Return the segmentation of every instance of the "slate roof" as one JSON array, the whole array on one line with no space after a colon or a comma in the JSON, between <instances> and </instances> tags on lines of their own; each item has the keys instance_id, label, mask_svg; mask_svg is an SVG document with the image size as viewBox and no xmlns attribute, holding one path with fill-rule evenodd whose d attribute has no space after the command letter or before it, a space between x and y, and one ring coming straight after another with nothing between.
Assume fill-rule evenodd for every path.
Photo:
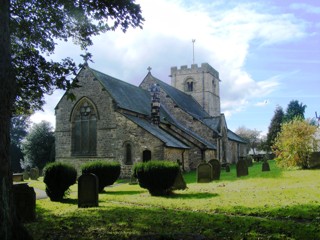
<instances>
[{"instance_id":1,"label":"slate roof","mask_svg":"<svg viewBox=\"0 0 320 240\"><path fill-rule=\"evenodd\" d=\"M146 90L110 76L93 69L89 68L97 79L105 88L115 101L118 107L148 116L150 115L150 93ZM201 121L213 130L219 135L220 123L220 117L211 117L192 96L181 91L152 76L150 72L146 77L152 77L156 82L173 100L179 107L192 116ZM154 129L154 126L147 121L140 118L136 118L132 117L132 120L145 129L156 136L167 144L169 144L168 147L172 146L183 148L188 147L180 142L178 143L172 139L173 137L167 133L165 134ZM200 136L190 130L186 130L186 132L199 140L210 148L216 149L215 145L205 140ZM246 143L244 140L228 129L228 138L237 142ZM170 116L166 111L162 110L161 113L161 117L171 118L171 121L178 127L187 129L180 125L173 119ZM171 140L167 137L164 136L170 136Z\"/></svg>"},{"instance_id":2,"label":"slate roof","mask_svg":"<svg viewBox=\"0 0 320 240\"><path fill-rule=\"evenodd\" d=\"M126 117L144 129L150 133L155 136L163 142L164 142L167 147L170 147L184 149L189 149L189 147L181 142L177 139L172 136L157 126L153 125L148 121L144 119L130 115L126 114L124 114Z\"/></svg>"},{"instance_id":3,"label":"slate roof","mask_svg":"<svg viewBox=\"0 0 320 240\"><path fill-rule=\"evenodd\" d=\"M179 107L194 117L198 119L207 118L205 117L210 117L210 116L194 98L190 95L185 93L158 79L154 77L149 73L151 76L156 82L173 100L177 105Z\"/></svg>"},{"instance_id":4,"label":"slate roof","mask_svg":"<svg viewBox=\"0 0 320 240\"><path fill-rule=\"evenodd\" d=\"M192 137L200 142L205 145L208 149L212 149L216 150L217 148L215 144L210 142L203 138L201 136L190 130L181 124L177 121L169 114L168 113L164 107L165 106L161 106L160 111L160 115L162 120L167 122L175 126Z\"/></svg>"},{"instance_id":5,"label":"slate roof","mask_svg":"<svg viewBox=\"0 0 320 240\"><path fill-rule=\"evenodd\" d=\"M150 93L143 89L110 76L90 68L92 72L95 76L98 81L102 84L115 101L119 107L125 109L146 115L150 115Z\"/></svg>"},{"instance_id":6,"label":"slate roof","mask_svg":"<svg viewBox=\"0 0 320 240\"><path fill-rule=\"evenodd\" d=\"M230 139L237 142L247 144L247 141L246 141L238 135L230 130L228 129L227 135L229 139Z\"/></svg>"}]
</instances>

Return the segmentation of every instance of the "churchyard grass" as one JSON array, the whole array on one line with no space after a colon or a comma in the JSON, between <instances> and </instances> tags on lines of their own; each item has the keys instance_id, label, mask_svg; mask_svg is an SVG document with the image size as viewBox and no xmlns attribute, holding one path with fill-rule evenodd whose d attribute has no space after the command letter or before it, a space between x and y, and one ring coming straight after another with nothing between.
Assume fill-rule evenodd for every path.
<instances>
[{"instance_id":1,"label":"churchyard grass","mask_svg":"<svg viewBox=\"0 0 320 240\"><path fill-rule=\"evenodd\" d=\"M48 199L37 200L37 221L25 225L35 239L139 239L143 236L147 239L193 239L200 236L210 239L320 239L320 170L296 170L288 171L277 168L274 162L270 161L271 172L261 172L261 163L254 163L253 167L249 167L249 176L237 178L235 166L231 166L229 174L222 170L220 180L209 183L196 183L196 175L194 171L184 175L188 189L181 191L175 191L174 195L167 197L153 197L145 190L136 185L131 185L123 183L105 189L103 193L99 194L99 208L77 208L77 185L71 186L71 194L62 202L52 202ZM41 189L45 188L40 177L39 181L29 181L30 185Z\"/></svg>"}]
</instances>

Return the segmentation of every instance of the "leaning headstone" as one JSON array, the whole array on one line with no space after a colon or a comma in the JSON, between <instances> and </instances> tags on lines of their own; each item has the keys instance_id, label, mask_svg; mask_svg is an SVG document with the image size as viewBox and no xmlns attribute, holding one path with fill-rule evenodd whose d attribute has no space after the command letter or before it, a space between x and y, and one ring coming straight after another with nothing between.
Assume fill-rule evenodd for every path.
<instances>
[{"instance_id":1,"label":"leaning headstone","mask_svg":"<svg viewBox=\"0 0 320 240\"><path fill-rule=\"evenodd\" d=\"M183 177L181 170L179 170L179 171L176 178L172 188L172 190L185 190L187 187L186 183Z\"/></svg>"},{"instance_id":2,"label":"leaning headstone","mask_svg":"<svg viewBox=\"0 0 320 240\"><path fill-rule=\"evenodd\" d=\"M98 192L99 194L98 187L98 180L97 176L91 173L87 173L89 174L84 174L79 177L78 180L78 206L79 208L92 207L98 207Z\"/></svg>"},{"instance_id":3,"label":"leaning headstone","mask_svg":"<svg viewBox=\"0 0 320 240\"><path fill-rule=\"evenodd\" d=\"M211 182L212 180L212 168L211 164L207 163L200 163L197 167L197 182L200 183L204 183Z\"/></svg>"},{"instance_id":4,"label":"leaning headstone","mask_svg":"<svg viewBox=\"0 0 320 240\"><path fill-rule=\"evenodd\" d=\"M236 165L237 175L237 177L246 176L248 175L248 168L247 164L245 160L239 160Z\"/></svg>"},{"instance_id":5,"label":"leaning headstone","mask_svg":"<svg viewBox=\"0 0 320 240\"><path fill-rule=\"evenodd\" d=\"M21 183L17 184L13 184L13 197L16 210L18 217L22 222L27 222L34 221L36 217L36 212L35 208L36 204L36 194L33 187L29 187L27 183Z\"/></svg>"},{"instance_id":6,"label":"leaning headstone","mask_svg":"<svg viewBox=\"0 0 320 240\"><path fill-rule=\"evenodd\" d=\"M270 167L268 162L265 160L264 161L262 165L262 171L270 171Z\"/></svg>"},{"instance_id":7,"label":"leaning headstone","mask_svg":"<svg viewBox=\"0 0 320 240\"><path fill-rule=\"evenodd\" d=\"M220 180L221 166L219 160L215 159L213 159L209 161L209 163L212 167L212 180Z\"/></svg>"},{"instance_id":8,"label":"leaning headstone","mask_svg":"<svg viewBox=\"0 0 320 240\"><path fill-rule=\"evenodd\" d=\"M30 174L29 172L31 180L38 180L39 176L39 169L37 168L31 168L30 170Z\"/></svg>"}]
</instances>

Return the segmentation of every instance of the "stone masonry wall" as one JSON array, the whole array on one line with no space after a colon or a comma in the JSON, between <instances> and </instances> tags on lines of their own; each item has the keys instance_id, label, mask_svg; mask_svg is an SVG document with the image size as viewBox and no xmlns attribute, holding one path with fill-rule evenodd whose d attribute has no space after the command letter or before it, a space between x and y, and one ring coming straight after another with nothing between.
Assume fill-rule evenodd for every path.
<instances>
[{"instance_id":1,"label":"stone masonry wall","mask_svg":"<svg viewBox=\"0 0 320 240\"><path fill-rule=\"evenodd\" d=\"M103 87L94 77L90 70L84 69L80 71L77 77L81 86L73 91L76 97L76 101L72 102L64 96L57 105L56 112L56 160L70 163L76 167L79 171L82 164L88 161L100 160L113 161L119 161L122 165L123 172L122 176L131 174L131 166L124 166L125 150L125 143L130 143L132 146L132 158L134 162L142 161L142 154L144 150L150 150L152 154L152 159L164 159L164 144L160 140L137 125L117 111L109 94ZM72 123L71 119L72 111L79 100L84 97L88 98L94 105L98 114L97 127L97 152L96 156L72 156L71 149L71 139Z\"/></svg>"}]
</instances>

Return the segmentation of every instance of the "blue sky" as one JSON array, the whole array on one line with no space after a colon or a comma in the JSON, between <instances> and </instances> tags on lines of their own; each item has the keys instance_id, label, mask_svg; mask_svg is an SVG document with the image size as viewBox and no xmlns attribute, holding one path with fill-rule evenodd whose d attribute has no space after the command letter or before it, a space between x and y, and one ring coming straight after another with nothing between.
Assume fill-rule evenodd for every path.
<instances>
[{"instance_id":1,"label":"blue sky","mask_svg":"<svg viewBox=\"0 0 320 240\"><path fill-rule=\"evenodd\" d=\"M155 1L139 0L145 21L143 29L130 29L125 34L120 31L108 32L94 38L94 45L88 49L93 55L93 63L88 64L93 68L112 76L138 86L147 73L147 69L150 65L154 76L170 84L169 74L171 66L191 65L193 60L192 47L192 39L196 39L195 44L195 63L200 64L206 61L219 72L221 80L220 89L222 112L226 115L228 127L234 131L241 126L262 131L266 134L275 109L279 105L285 110L290 100L297 100L308 106L304 115L308 118L315 117L315 110L320 114L320 94L319 90L320 62L320 0L258 0L254 1L238 0L221 1L185 0L159 0ZM54 108L62 95L62 91L57 91L52 96L48 96L43 112L38 112L31 117L35 123L45 119L55 125L54 114ZM59 43L53 59L58 60L65 57L70 57L82 64L81 49L71 43Z\"/></svg>"}]
</instances>

